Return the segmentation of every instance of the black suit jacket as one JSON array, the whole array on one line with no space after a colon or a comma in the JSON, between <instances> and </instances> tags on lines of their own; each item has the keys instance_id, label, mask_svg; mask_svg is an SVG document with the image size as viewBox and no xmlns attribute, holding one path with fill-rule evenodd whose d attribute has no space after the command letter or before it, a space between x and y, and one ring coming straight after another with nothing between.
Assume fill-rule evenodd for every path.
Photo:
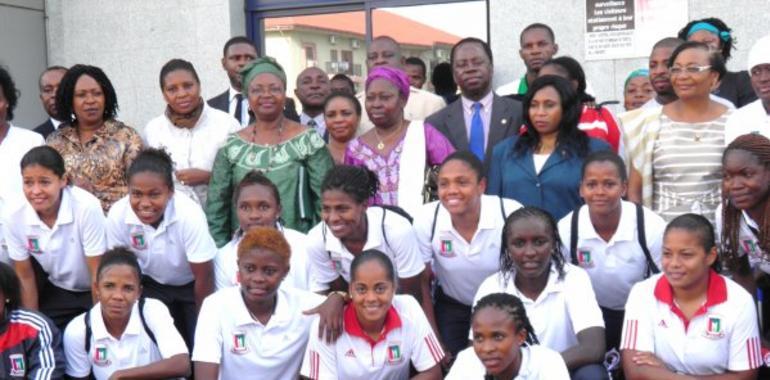
<instances>
[{"instance_id":1,"label":"black suit jacket","mask_svg":"<svg viewBox=\"0 0 770 380\"><path fill-rule=\"evenodd\" d=\"M49 135L55 131L55 130L54 126L49 117L45 122L34 128L34 132L36 132L42 135L45 140Z\"/></svg>"},{"instance_id":2,"label":"black suit jacket","mask_svg":"<svg viewBox=\"0 0 770 380\"><path fill-rule=\"evenodd\" d=\"M488 170L493 148L497 143L510 136L516 134L523 122L522 115L522 106L520 102L493 94L492 111L486 147L484 164L486 169ZM462 98L458 99L443 109L429 116L426 121L447 137L457 150L469 150L468 134L462 107Z\"/></svg>"},{"instance_id":3,"label":"black suit jacket","mask_svg":"<svg viewBox=\"0 0 770 380\"><path fill-rule=\"evenodd\" d=\"M229 113L229 90L227 90L222 93L214 97L210 98L207 102L210 107L220 110L224 112ZM299 115L296 110L295 104L292 98L287 97L285 102L284 111L284 117L291 120L298 122L300 121ZM251 119L250 121L253 120L253 116L250 111Z\"/></svg>"},{"instance_id":4,"label":"black suit jacket","mask_svg":"<svg viewBox=\"0 0 770 380\"><path fill-rule=\"evenodd\" d=\"M744 106L756 100L757 98L752 86L750 77L747 71L731 72L728 71L722 79L719 86L714 94L730 101L733 103L736 109Z\"/></svg>"}]
</instances>

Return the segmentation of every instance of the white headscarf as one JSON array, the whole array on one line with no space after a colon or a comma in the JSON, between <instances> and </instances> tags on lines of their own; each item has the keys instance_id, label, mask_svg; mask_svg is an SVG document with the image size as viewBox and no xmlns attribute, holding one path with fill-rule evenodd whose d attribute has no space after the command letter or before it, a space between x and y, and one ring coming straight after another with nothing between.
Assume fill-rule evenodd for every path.
<instances>
[{"instance_id":1,"label":"white headscarf","mask_svg":"<svg viewBox=\"0 0 770 380\"><path fill-rule=\"evenodd\" d=\"M750 51L748 55L748 70L751 74L751 69L756 66L762 64L770 64L770 34L759 39L753 46Z\"/></svg>"}]
</instances>

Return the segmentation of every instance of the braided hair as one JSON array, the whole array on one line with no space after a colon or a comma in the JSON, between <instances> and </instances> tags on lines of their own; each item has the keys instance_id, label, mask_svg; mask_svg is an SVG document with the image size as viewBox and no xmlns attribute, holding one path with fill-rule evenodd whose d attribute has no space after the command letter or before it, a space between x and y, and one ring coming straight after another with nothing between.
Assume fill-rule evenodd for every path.
<instances>
[{"instance_id":1,"label":"braided hair","mask_svg":"<svg viewBox=\"0 0 770 380\"><path fill-rule=\"evenodd\" d=\"M553 217L547 212L539 208L530 206L526 206L515 211L508 216L502 231L500 258L500 266L505 283L512 279L515 269L515 265L508 251L508 237L510 233L511 226L518 221L529 218L535 218L540 220L546 224L551 231L551 241L553 248L551 259L552 263L556 266L558 273L558 278L563 280L564 274L565 259L561 250L562 244L559 234L557 224Z\"/></svg>"},{"instance_id":2,"label":"braided hair","mask_svg":"<svg viewBox=\"0 0 770 380\"><path fill-rule=\"evenodd\" d=\"M737 208L730 202L728 197L723 197L722 212L721 250L728 268L733 271L742 269L739 255L739 232L742 215L741 210ZM770 139L757 134L747 134L737 138L726 147L723 156L723 164L726 157L731 151L740 150L747 152L756 158L758 163L764 166L765 170L770 170ZM766 194L764 199L765 205L763 214L765 218L759 228L758 237L760 251L770 254L770 197Z\"/></svg>"},{"instance_id":3,"label":"braided hair","mask_svg":"<svg viewBox=\"0 0 770 380\"><path fill-rule=\"evenodd\" d=\"M526 310L521 300L516 296L506 293L492 293L483 297L477 302L472 311L471 321L479 311L491 307L507 313L515 325L516 332L525 329L527 333L526 339L526 343L530 345L539 344L538 339L530 322L526 314Z\"/></svg>"},{"instance_id":4,"label":"braided hair","mask_svg":"<svg viewBox=\"0 0 770 380\"><path fill-rule=\"evenodd\" d=\"M720 31L718 36L720 41L720 51L719 51L725 62L731 58L731 51L735 48L736 40L732 35L732 29L727 26L720 18L707 18L690 21L688 24L679 31L677 37L682 40L687 41L690 30L696 24L703 22L711 25Z\"/></svg>"},{"instance_id":5,"label":"braided hair","mask_svg":"<svg viewBox=\"0 0 770 380\"><path fill-rule=\"evenodd\" d=\"M329 170L321 186L321 193L335 189L348 195L355 201L360 204L366 203L372 197L377 194L379 187L379 181L377 175L367 168L362 166L343 165L339 165Z\"/></svg>"}]
</instances>

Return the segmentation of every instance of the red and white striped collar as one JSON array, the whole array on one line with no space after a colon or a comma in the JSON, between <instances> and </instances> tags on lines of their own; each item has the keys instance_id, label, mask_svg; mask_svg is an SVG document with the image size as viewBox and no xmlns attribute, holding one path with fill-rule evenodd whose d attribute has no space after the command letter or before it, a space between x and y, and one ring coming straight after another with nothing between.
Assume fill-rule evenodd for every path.
<instances>
[{"instance_id":1,"label":"red and white striped collar","mask_svg":"<svg viewBox=\"0 0 770 380\"><path fill-rule=\"evenodd\" d=\"M377 341L373 340L370 336L365 333L357 317L355 309L352 303L348 303L345 307L343 316L344 328L349 335L359 337L365 340L372 346L374 346L385 339L389 332L402 327L402 321L396 309L391 305L386 314L383 329Z\"/></svg>"},{"instance_id":2,"label":"red and white striped collar","mask_svg":"<svg viewBox=\"0 0 770 380\"><path fill-rule=\"evenodd\" d=\"M709 275L706 300L702 307L693 315L691 319L703 314L711 307L718 305L727 301L727 285L724 278L711 269ZM684 315L674 301L673 290L665 275L661 275L657 282L654 291L654 296L659 301L668 304L673 312L687 325L689 321Z\"/></svg>"}]
</instances>

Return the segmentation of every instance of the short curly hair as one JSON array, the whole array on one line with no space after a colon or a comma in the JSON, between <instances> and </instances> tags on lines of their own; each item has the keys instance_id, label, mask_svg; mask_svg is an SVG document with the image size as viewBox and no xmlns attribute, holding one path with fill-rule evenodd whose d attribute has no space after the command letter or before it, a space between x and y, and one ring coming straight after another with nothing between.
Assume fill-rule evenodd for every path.
<instances>
[{"instance_id":1,"label":"short curly hair","mask_svg":"<svg viewBox=\"0 0 770 380\"><path fill-rule=\"evenodd\" d=\"M116 92L111 82L104 72L98 67L88 65L78 64L73 66L66 72L61 81L57 91L56 97L57 119L70 124L74 123L76 117L74 116L73 103L76 84L81 76L87 75L94 79L100 86L103 92L105 100L103 116L104 120L114 119L118 110L118 104Z\"/></svg>"},{"instance_id":2,"label":"short curly hair","mask_svg":"<svg viewBox=\"0 0 770 380\"><path fill-rule=\"evenodd\" d=\"M0 86L2 89L3 96L8 103L7 117L5 118L9 121L13 120L14 115L13 112L17 104L20 93L16 87L15 83L10 74L8 70L4 67L0 66Z\"/></svg>"},{"instance_id":3,"label":"short curly hair","mask_svg":"<svg viewBox=\"0 0 770 380\"><path fill-rule=\"evenodd\" d=\"M291 248L281 232L275 228L265 227L256 227L246 232L238 247L237 254L239 259L248 252L257 249L263 249L278 254L288 262L291 256Z\"/></svg>"}]
</instances>

